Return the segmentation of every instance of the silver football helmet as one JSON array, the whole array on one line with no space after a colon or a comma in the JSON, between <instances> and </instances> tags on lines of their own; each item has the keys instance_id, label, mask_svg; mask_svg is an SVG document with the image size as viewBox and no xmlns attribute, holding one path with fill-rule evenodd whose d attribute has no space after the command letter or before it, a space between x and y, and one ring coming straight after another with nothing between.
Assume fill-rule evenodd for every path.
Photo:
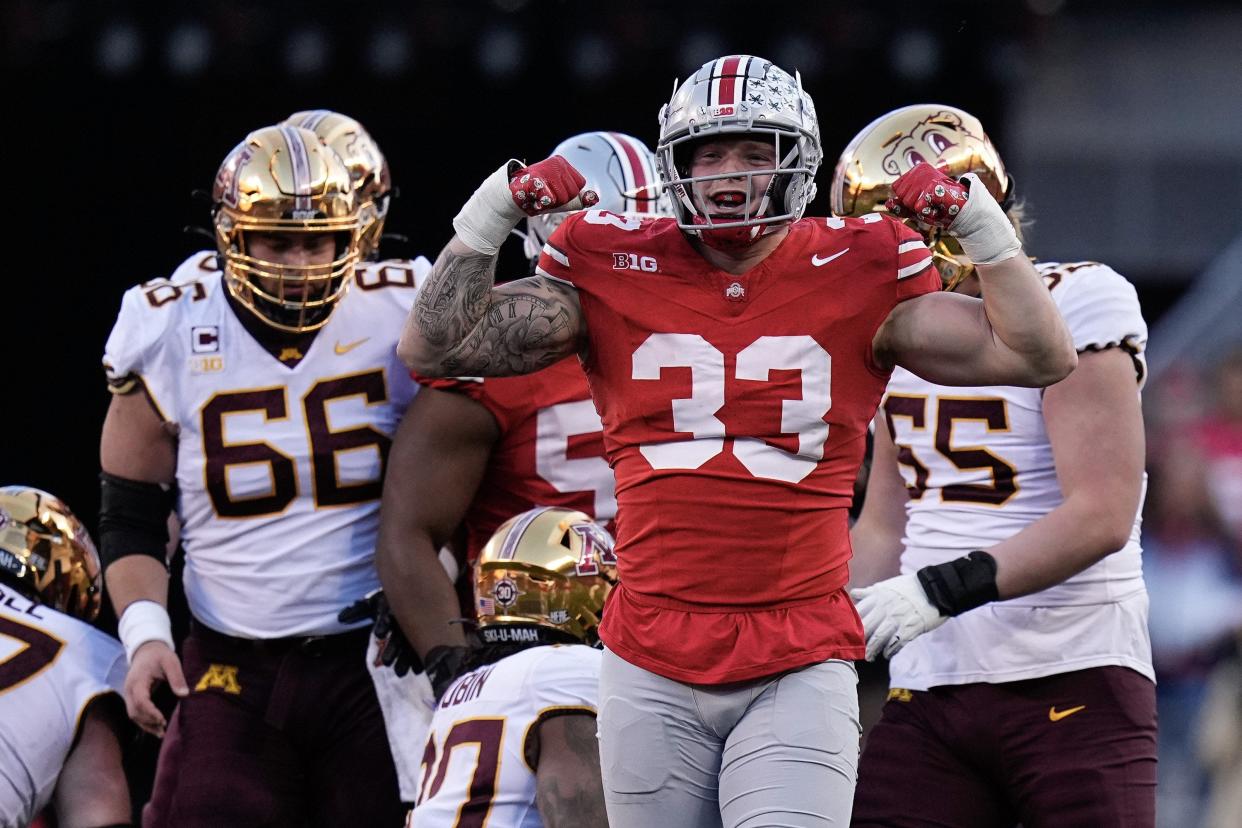
<instances>
[{"instance_id":1,"label":"silver football helmet","mask_svg":"<svg viewBox=\"0 0 1242 828\"><path fill-rule=\"evenodd\" d=\"M748 55L732 55L709 61L675 90L671 99L659 112L660 133L656 153L665 186L669 189L680 229L703 238L703 232L743 228L739 235L747 242L800 218L815 193L814 177L822 160L820 132L812 98L802 89L800 75L792 76L766 59ZM732 135L754 135L775 142L776 167L737 174L720 174L696 177L689 175L692 145L703 139ZM759 201L752 204L748 194L743 217L712 221L711 210L694 195L696 183L738 177L773 176Z\"/></svg>"},{"instance_id":2,"label":"silver football helmet","mask_svg":"<svg viewBox=\"0 0 1242 828\"><path fill-rule=\"evenodd\" d=\"M588 186L598 194L600 200L592 209L603 209L614 213L647 216L673 216L670 202L659 180L655 156L646 144L634 137L616 132L595 131L573 136L557 146L552 154L563 156L585 177ZM527 218L525 251L528 259L537 259L544 244L569 213L562 212Z\"/></svg>"}]
</instances>

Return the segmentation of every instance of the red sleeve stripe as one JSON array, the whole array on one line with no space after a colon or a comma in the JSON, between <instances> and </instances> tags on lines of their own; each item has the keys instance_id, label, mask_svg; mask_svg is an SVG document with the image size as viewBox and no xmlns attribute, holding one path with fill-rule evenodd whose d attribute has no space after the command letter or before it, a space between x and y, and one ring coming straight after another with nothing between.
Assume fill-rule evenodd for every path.
<instances>
[{"instance_id":1,"label":"red sleeve stripe","mask_svg":"<svg viewBox=\"0 0 1242 828\"><path fill-rule=\"evenodd\" d=\"M932 257L929 255L920 261L905 267L899 268L897 272L897 277L898 281L917 275L925 271L928 267L932 266Z\"/></svg>"},{"instance_id":2,"label":"red sleeve stripe","mask_svg":"<svg viewBox=\"0 0 1242 828\"><path fill-rule=\"evenodd\" d=\"M549 272L542 267L536 266L535 273L540 276L571 287L575 287L571 281L554 275Z\"/></svg>"},{"instance_id":3,"label":"red sleeve stripe","mask_svg":"<svg viewBox=\"0 0 1242 828\"><path fill-rule=\"evenodd\" d=\"M569 259L565 253L549 243L545 243L542 251L546 253L559 264L566 268L570 268L570 263Z\"/></svg>"},{"instance_id":4,"label":"red sleeve stripe","mask_svg":"<svg viewBox=\"0 0 1242 828\"><path fill-rule=\"evenodd\" d=\"M920 239L913 239L900 244L898 248L898 255L926 247L925 242Z\"/></svg>"}]
</instances>

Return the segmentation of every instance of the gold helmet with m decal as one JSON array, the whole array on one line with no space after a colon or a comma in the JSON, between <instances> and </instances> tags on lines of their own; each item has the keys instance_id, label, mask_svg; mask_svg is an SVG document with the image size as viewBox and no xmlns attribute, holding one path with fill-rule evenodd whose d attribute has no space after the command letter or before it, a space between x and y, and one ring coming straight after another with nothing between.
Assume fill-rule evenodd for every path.
<instances>
[{"instance_id":1,"label":"gold helmet with m decal","mask_svg":"<svg viewBox=\"0 0 1242 828\"><path fill-rule=\"evenodd\" d=\"M512 517L498 529L478 556L474 572L475 605L480 636L487 644L570 641L595 644L605 599L616 581L616 561L611 534L584 513L563 508L540 507Z\"/></svg>"}]
</instances>

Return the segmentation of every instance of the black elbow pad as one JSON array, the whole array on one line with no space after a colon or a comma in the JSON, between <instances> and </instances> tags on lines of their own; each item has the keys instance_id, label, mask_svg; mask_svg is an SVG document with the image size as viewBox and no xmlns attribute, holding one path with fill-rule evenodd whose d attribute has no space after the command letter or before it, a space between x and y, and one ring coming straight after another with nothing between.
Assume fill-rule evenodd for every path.
<instances>
[{"instance_id":1,"label":"black elbow pad","mask_svg":"<svg viewBox=\"0 0 1242 828\"><path fill-rule=\"evenodd\" d=\"M166 565L166 547L169 540L168 529L168 518L175 505L175 490L172 486L130 480L104 472L100 474L101 488L101 503L99 524L100 556L104 570L117 559L134 554L148 555Z\"/></svg>"}]
</instances>

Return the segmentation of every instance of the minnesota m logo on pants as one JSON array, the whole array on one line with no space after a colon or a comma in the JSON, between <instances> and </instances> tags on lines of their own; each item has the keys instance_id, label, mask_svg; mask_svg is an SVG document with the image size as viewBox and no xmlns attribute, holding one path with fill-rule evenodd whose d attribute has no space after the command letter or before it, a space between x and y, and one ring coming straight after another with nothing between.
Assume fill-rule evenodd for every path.
<instances>
[{"instance_id":1,"label":"minnesota m logo on pants","mask_svg":"<svg viewBox=\"0 0 1242 828\"><path fill-rule=\"evenodd\" d=\"M238 670L237 666L216 664L212 663L194 688L197 693L210 689L217 689L230 694L241 694L241 687L237 677Z\"/></svg>"}]
</instances>

